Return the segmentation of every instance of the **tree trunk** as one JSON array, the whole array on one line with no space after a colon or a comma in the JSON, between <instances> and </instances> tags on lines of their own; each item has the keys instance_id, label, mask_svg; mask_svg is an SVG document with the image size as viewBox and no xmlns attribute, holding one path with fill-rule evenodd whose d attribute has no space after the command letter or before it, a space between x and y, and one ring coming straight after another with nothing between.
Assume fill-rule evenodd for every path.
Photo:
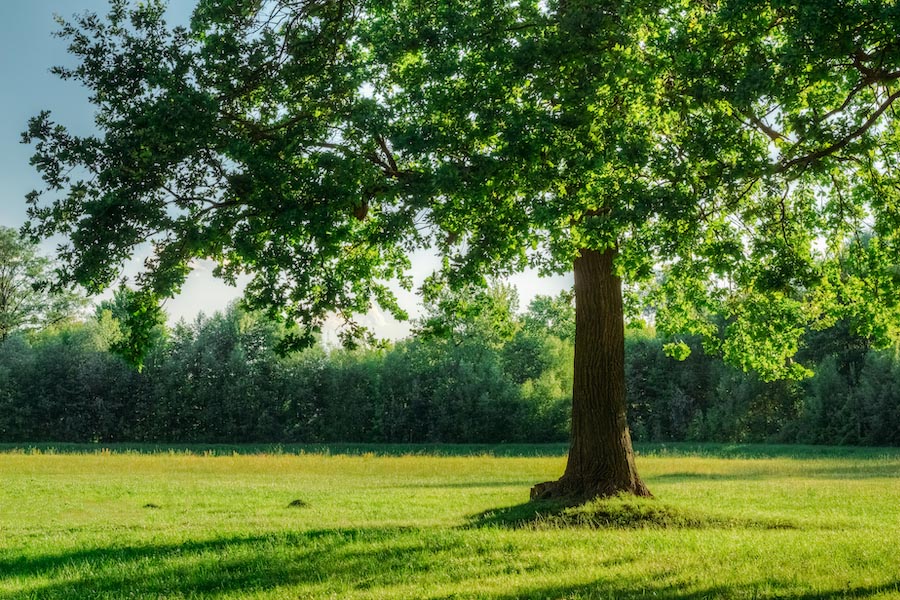
<instances>
[{"instance_id":1,"label":"tree trunk","mask_svg":"<svg viewBox=\"0 0 900 600\"><path fill-rule=\"evenodd\" d=\"M531 489L532 500L558 498L576 502L623 493L645 496L652 495L636 473L631 439L626 419L626 398L624 360L624 320L621 281L614 271L615 248L601 252L583 249L574 262L576 313L576 329L571 443L566 470L559 480L538 484Z\"/></svg>"}]
</instances>

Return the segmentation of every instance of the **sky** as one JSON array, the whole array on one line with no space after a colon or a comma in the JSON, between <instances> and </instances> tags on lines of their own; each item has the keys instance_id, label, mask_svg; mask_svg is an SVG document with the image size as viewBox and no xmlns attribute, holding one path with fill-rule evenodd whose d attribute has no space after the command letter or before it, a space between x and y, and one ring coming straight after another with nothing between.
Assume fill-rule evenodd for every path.
<instances>
[{"instance_id":1,"label":"sky","mask_svg":"<svg viewBox=\"0 0 900 600\"><path fill-rule=\"evenodd\" d=\"M93 111L86 92L76 82L60 80L50 73L51 66L71 64L64 41L52 36L58 28L53 15L65 18L88 11L106 13L109 0L0 0L0 225L18 228L26 221L25 194L41 185L37 172L28 164L31 148L20 143L21 132L26 128L28 119L42 110L50 110L54 119L79 135L92 131ZM212 278L212 262L199 261L178 298L167 301L165 307L171 321L192 320L201 312L208 314L223 309L240 295L240 291ZM512 277L510 281L519 291L521 308L525 308L536 294L554 294L573 285L571 275L542 279L529 271ZM361 320L381 337L398 338L409 333L409 324L396 322L376 309ZM195 0L170 0L167 19L171 25L186 24ZM437 260L425 252L412 255L414 281L418 283L438 265ZM420 312L416 295L399 291L398 296L402 306L414 317ZM43 251L51 256L56 244L47 242ZM139 257L125 269L134 270L141 261Z\"/></svg>"}]
</instances>

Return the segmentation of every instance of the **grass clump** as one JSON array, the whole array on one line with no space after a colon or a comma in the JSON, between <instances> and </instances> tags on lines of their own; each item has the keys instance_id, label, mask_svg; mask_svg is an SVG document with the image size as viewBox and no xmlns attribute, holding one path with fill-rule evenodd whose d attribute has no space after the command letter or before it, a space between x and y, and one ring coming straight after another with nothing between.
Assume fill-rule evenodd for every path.
<instances>
[{"instance_id":1,"label":"grass clump","mask_svg":"<svg viewBox=\"0 0 900 600\"><path fill-rule=\"evenodd\" d=\"M657 528L698 528L722 526L723 522L715 517L668 505L652 499L629 498L622 496L612 498L595 500L583 505L568 508L548 520L547 526L578 526L596 528L618 528L625 529L646 527Z\"/></svg>"}]
</instances>

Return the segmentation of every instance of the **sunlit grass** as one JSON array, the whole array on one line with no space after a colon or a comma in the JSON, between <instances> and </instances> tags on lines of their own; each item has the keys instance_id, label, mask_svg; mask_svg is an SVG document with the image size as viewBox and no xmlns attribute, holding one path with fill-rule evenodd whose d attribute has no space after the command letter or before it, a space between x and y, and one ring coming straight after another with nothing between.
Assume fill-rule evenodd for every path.
<instances>
[{"instance_id":1,"label":"sunlit grass","mask_svg":"<svg viewBox=\"0 0 900 600\"><path fill-rule=\"evenodd\" d=\"M460 447L447 449L442 455L319 454L299 453L300 448L257 448L267 454L228 454L224 450L156 448L151 455L114 447L112 452L66 453L46 447L0 454L0 598L268 598L412 598L694 598L900 598L900 452L883 450L844 450L799 448L645 446L637 464L657 498L646 502L619 498L574 509L526 503L530 484L559 476L565 462L561 454L529 457L469 455Z\"/></svg>"}]
</instances>

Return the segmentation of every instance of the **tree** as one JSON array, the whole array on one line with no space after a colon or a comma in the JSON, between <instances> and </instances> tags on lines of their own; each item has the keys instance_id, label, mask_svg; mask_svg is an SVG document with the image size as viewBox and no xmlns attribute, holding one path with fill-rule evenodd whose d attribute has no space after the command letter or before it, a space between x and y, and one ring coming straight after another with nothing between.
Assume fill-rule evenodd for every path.
<instances>
[{"instance_id":1,"label":"tree","mask_svg":"<svg viewBox=\"0 0 900 600\"><path fill-rule=\"evenodd\" d=\"M110 299L102 301L97 307L95 316L99 320L110 318L115 322L118 335L111 339L109 351L120 356L140 371L149 352L163 344L166 337L165 322L166 316L155 295L145 290L132 290L122 283Z\"/></svg>"},{"instance_id":2,"label":"tree","mask_svg":"<svg viewBox=\"0 0 900 600\"><path fill-rule=\"evenodd\" d=\"M529 305L528 309L523 318L525 328L530 331L553 335L561 340L572 342L575 338L575 314L574 297L571 291L562 291L556 297L540 295L536 296Z\"/></svg>"},{"instance_id":3,"label":"tree","mask_svg":"<svg viewBox=\"0 0 900 600\"><path fill-rule=\"evenodd\" d=\"M215 258L224 279L252 273L246 303L305 326L293 340L307 343L330 310L351 319L374 303L401 315L387 280L405 277L410 248L433 247L446 258L434 281L460 287L532 265L546 272L575 271L576 320L571 450L563 477L533 488L532 497L588 498L622 492L649 495L635 468L625 413L623 283L640 284L662 269L664 283L654 297L661 328L703 336L706 346L767 377L804 376L808 370L791 360L805 329L840 319L850 297L880 341L897 335L896 275L887 266L900 247L896 153L900 140L892 108L900 93L899 6L883 1L844 0L825 6L815 1L741 0L689 3L660 0L460 0L426 3L410 0L199 0L189 28L166 28L161 3L113 1L107 19L88 14L60 26L79 64L56 71L87 86L97 107L97 135L77 137L41 113L24 134L47 186L30 196L33 234L68 233L67 276L95 292L110 284L137 245L150 239L154 250L138 283L153 298L176 292L197 256ZM848 241L865 277L842 279L839 264ZM873 237L866 248L851 243L864 230Z\"/></svg>"},{"instance_id":4,"label":"tree","mask_svg":"<svg viewBox=\"0 0 900 600\"><path fill-rule=\"evenodd\" d=\"M66 290L52 291L49 287L52 265L49 259L39 254L36 244L20 237L16 229L0 226L0 341L4 340L14 331L53 324L71 317L84 302L79 296Z\"/></svg>"},{"instance_id":5,"label":"tree","mask_svg":"<svg viewBox=\"0 0 900 600\"><path fill-rule=\"evenodd\" d=\"M483 287L470 285L458 290L443 289L433 295L424 306L424 315L416 322L416 334L421 337L445 339L457 346L467 339L476 338L484 345L498 348L513 338L519 328L516 316L518 305L518 294L515 288L507 284L495 282Z\"/></svg>"}]
</instances>

